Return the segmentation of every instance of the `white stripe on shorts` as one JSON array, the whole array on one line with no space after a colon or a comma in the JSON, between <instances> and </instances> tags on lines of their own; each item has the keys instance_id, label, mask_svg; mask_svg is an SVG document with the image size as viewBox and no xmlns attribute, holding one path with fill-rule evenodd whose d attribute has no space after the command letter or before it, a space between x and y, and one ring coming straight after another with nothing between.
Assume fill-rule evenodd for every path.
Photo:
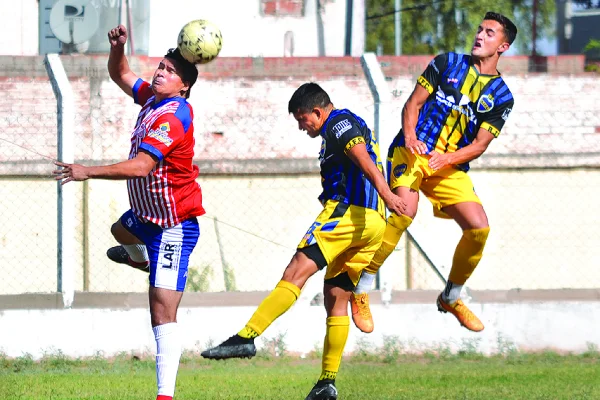
<instances>
[{"instance_id":1,"label":"white stripe on shorts","mask_svg":"<svg viewBox=\"0 0 600 400\"><path fill-rule=\"evenodd\" d=\"M183 232L182 225L180 224L170 228L164 229L162 235L159 253L157 257L156 273L154 287L163 288L173 290L177 290L179 275L179 266L183 244Z\"/></svg>"}]
</instances>

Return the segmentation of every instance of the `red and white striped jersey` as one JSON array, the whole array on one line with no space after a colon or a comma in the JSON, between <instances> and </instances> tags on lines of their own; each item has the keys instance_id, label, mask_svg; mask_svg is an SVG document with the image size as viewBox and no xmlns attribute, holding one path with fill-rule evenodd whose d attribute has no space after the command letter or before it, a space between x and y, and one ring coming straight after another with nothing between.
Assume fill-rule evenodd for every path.
<instances>
[{"instance_id":1,"label":"red and white striped jersey","mask_svg":"<svg viewBox=\"0 0 600 400\"><path fill-rule=\"evenodd\" d=\"M138 79L133 88L134 101L142 106L131 139L131 148L128 159L136 157L140 150L152 155L158 162L155 167L145 178L128 179L127 184L131 209L138 217L156 224L164 228L172 227L191 217L203 215L205 211L202 205L202 191L196 180L200 170L192 162L194 154L193 119L193 111L191 106L184 98L178 97L166 99L156 104L154 94L149 83Z\"/></svg>"}]
</instances>

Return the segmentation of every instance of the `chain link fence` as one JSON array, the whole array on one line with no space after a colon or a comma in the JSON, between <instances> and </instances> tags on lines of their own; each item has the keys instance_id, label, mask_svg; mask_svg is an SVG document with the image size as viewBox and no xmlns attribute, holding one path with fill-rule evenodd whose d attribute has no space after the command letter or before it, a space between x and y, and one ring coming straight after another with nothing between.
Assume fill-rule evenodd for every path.
<instances>
[{"instance_id":1,"label":"chain link fence","mask_svg":"<svg viewBox=\"0 0 600 400\"><path fill-rule=\"evenodd\" d=\"M277 77L202 73L189 98L195 113L195 162L199 165L206 215L200 218L201 238L191 258L187 290L202 292L271 290L280 278L297 244L322 208L316 199L321 190L317 156L322 143L297 130L296 121L287 113L287 103L294 90L305 81L317 81L328 91L336 107L352 109L373 127L374 103L366 80L362 74L323 74L336 69L312 61L314 69L286 76L280 71ZM516 107L501 137L492 143L488 153L475 163L470 174L487 211L492 229L484 257L469 283L471 289L535 289L600 287L600 275L594 272L600 261L597 233L600 217L593 204L600 185L598 128L600 124L600 82L586 77L561 78L542 74L532 82L518 77L508 84L515 89ZM0 198L4 219L0 237L0 272L4 276L0 294L49 293L57 291L57 187L50 176L57 153L57 103L41 57L29 58L27 66L15 67L16 58L0 58L0 85L5 96L0 118L4 128L0 135ZM76 57L63 59L75 97L75 161L87 165L112 163L127 159L129 140L139 108L106 76L106 58ZM146 292L147 274L110 262L105 255L107 248L116 245L109 228L129 207L125 181L90 180L76 185L75 290L94 292ZM461 233L455 222L433 218L430 205L423 196L416 220L383 267L386 279L394 290L441 289L439 274L446 276ZM399 127L401 106L415 86L412 75L389 79L392 102L384 107L381 155L386 156L388 143ZM158 60L132 59L132 69L148 80ZM585 86L585 94L574 94L565 87ZM557 89L556 79L564 81ZM576 111L570 106L577 99Z\"/></svg>"}]
</instances>

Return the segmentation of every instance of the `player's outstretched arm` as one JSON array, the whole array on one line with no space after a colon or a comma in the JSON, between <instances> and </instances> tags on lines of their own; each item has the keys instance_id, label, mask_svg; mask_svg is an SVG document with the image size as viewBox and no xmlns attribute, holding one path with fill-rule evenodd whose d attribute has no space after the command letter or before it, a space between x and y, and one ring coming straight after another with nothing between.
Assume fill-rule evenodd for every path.
<instances>
[{"instance_id":1,"label":"player's outstretched arm","mask_svg":"<svg viewBox=\"0 0 600 400\"><path fill-rule=\"evenodd\" d=\"M132 89L139 77L131 71L125 53L125 45L127 41L127 30L122 24L117 27L112 29L108 33L108 39L111 46L109 55L108 66L109 76L128 96L133 97L133 93Z\"/></svg>"},{"instance_id":2,"label":"player's outstretched arm","mask_svg":"<svg viewBox=\"0 0 600 400\"><path fill-rule=\"evenodd\" d=\"M51 172L55 179L63 185L72 181L84 181L91 178L116 180L121 179L142 178L148 175L155 166L158 161L151 155L141 150L136 157L116 164L101 166L86 166L78 164L72 164L55 161L54 164L59 168Z\"/></svg>"},{"instance_id":3,"label":"player's outstretched arm","mask_svg":"<svg viewBox=\"0 0 600 400\"><path fill-rule=\"evenodd\" d=\"M407 206L405 202L391 191L383 175L372 160L367 151L365 143L360 143L353 146L347 153L348 157L359 167L365 176L374 186L386 205L387 208L398 215L405 214Z\"/></svg>"}]
</instances>

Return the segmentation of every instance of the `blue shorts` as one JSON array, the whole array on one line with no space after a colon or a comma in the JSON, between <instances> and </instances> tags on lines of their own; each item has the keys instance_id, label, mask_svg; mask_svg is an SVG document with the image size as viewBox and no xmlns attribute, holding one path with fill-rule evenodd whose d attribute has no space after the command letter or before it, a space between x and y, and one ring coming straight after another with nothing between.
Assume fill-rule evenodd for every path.
<instances>
[{"instance_id":1,"label":"blue shorts","mask_svg":"<svg viewBox=\"0 0 600 400\"><path fill-rule=\"evenodd\" d=\"M196 218L191 218L171 228L163 228L153 223L142 220L129 210L120 217L121 224L131 233L143 242L146 246L149 258L150 273L149 280L152 287L183 291L187 281L189 258L198 241L200 234L199 225Z\"/></svg>"}]
</instances>

